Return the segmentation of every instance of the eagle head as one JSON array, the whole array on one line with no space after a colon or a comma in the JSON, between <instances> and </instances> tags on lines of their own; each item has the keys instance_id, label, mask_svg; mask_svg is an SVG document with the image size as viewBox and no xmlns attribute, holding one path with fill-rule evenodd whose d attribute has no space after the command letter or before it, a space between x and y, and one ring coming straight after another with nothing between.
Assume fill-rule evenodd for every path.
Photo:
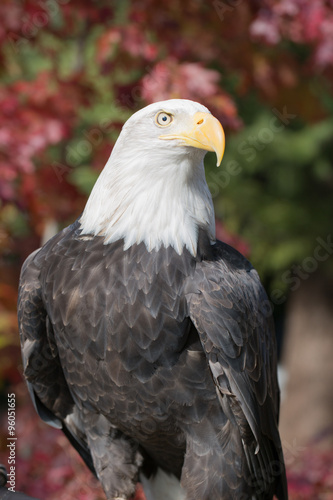
<instances>
[{"instance_id":1,"label":"eagle head","mask_svg":"<svg viewBox=\"0 0 333 500\"><path fill-rule=\"evenodd\" d=\"M186 247L195 257L197 250L198 233L200 228L206 231L211 242L215 242L215 226L212 199L205 179L203 159L207 151L215 151L217 158L217 166L221 163L224 151L225 141L223 129L219 121L202 104L178 98L151 104L132 115L124 125L108 161L96 182L80 220L82 233L103 236L106 245L123 238L125 250L135 244L144 242L148 250L158 250L163 244L166 248L171 245L180 254Z\"/></svg>"}]
</instances>

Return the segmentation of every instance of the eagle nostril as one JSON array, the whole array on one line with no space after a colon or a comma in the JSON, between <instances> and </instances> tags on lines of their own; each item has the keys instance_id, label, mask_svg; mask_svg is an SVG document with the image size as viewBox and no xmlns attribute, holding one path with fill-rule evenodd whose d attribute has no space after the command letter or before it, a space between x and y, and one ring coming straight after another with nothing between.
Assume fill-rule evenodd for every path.
<instances>
[{"instance_id":1,"label":"eagle nostril","mask_svg":"<svg viewBox=\"0 0 333 500\"><path fill-rule=\"evenodd\" d=\"M204 118L200 119L197 123L197 125L198 125L202 124L204 120L202 119Z\"/></svg>"}]
</instances>

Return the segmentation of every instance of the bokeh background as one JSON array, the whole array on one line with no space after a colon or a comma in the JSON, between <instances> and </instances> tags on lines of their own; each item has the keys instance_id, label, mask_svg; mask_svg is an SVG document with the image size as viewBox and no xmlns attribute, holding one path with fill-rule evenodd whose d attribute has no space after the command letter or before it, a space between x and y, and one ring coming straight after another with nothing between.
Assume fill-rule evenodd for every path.
<instances>
[{"instance_id":1,"label":"bokeh background","mask_svg":"<svg viewBox=\"0 0 333 500\"><path fill-rule=\"evenodd\" d=\"M93 184L106 161L124 121L136 110L151 102L169 98L185 98L200 101L222 122L227 135L226 152L221 168L215 168L213 154L206 155L207 179L215 203L218 236L244 253L258 270L269 296L266 308L274 314L279 345L282 394L281 425L291 500L333 499L333 110L333 0L167 0L101 1L69 0L2 0L0 6L0 377L1 425L0 462L7 464L7 393L16 394L16 488L40 499L95 500L104 498L100 488L60 432L46 426L36 417L23 382L16 314L17 287L20 268L26 256L57 231L75 220L81 212ZM144 497L139 486L137 500Z\"/></svg>"}]
</instances>

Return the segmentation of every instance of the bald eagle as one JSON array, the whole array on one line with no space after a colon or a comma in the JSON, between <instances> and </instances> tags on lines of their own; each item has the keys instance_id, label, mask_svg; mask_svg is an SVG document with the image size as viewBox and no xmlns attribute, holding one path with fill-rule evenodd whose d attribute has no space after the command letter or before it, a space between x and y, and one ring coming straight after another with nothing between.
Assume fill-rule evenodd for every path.
<instances>
[{"instance_id":1,"label":"bald eagle","mask_svg":"<svg viewBox=\"0 0 333 500\"><path fill-rule=\"evenodd\" d=\"M94 187L81 216L26 259L21 272L18 309L24 373L37 412L46 423L62 429L89 467L98 477L109 500L127 500L133 497L137 482L141 481L148 500L227 500L287 498L285 470L278 428L279 394L276 372L276 352L272 320L266 311L267 299L257 273L243 256L231 247L215 239L213 202L205 179L203 159L207 151L216 151L218 165L224 153L224 134L220 122L203 106L192 101L175 99L152 104L137 112L125 123L109 159Z\"/></svg>"}]
</instances>

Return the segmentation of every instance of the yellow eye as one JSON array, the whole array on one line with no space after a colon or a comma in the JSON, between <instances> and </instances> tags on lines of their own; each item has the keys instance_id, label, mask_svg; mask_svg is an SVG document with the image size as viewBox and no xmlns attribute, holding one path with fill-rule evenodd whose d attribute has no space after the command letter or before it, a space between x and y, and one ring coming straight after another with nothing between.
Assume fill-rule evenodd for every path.
<instances>
[{"instance_id":1,"label":"yellow eye","mask_svg":"<svg viewBox=\"0 0 333 500\"><path fill-rule=\"evenodd\" d=\"M161 127L167 126L171 123L173 119L172 115L169 114L165 112L159 112L156 116L155 120L158 126L163 126Z\"/></svg>"}]
</instances>

